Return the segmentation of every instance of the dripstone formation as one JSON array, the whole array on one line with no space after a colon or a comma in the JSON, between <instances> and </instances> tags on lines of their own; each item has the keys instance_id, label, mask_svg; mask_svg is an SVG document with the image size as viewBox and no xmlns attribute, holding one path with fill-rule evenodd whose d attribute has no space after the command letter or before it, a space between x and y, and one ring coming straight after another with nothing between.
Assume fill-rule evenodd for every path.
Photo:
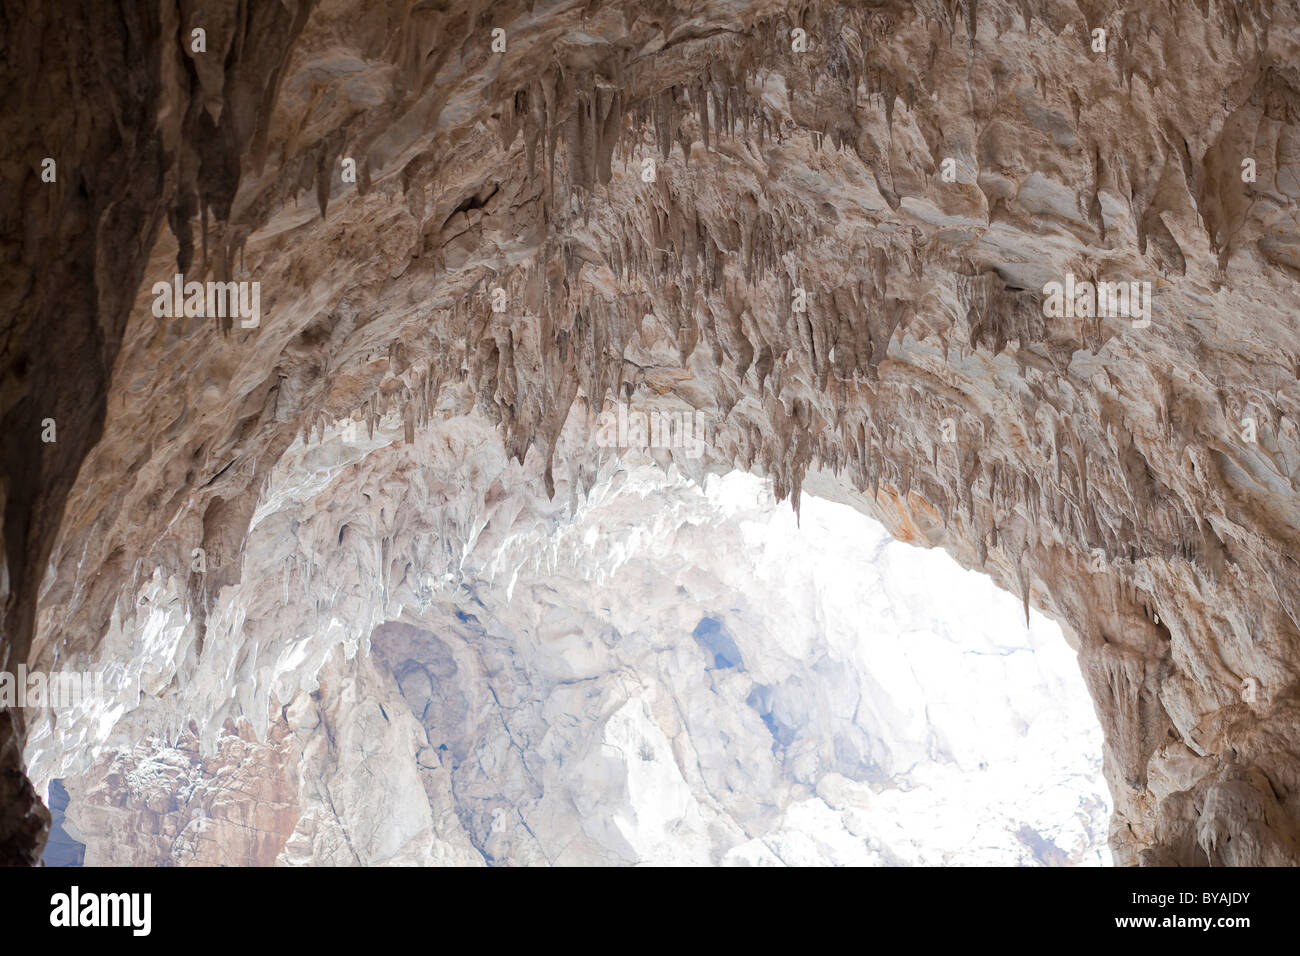
<instances>
[{"instance_id":1,"label":"dripstone formation","mask_svg":"<svg viewBox=\"0 0 1300 956\"><path fill-rule=\"evenodd\" d=\"M107 670L109 698L56 718L45 711L0 713L0 854L8 862L34 862L49 820L30 780L68 779L69 819L91 826L95 788L148 736L172 746L164 777L227 776L256 794L247 819L214 837L245 862L378 859L412 837L369 823L368 849L347 857L338 824L356 808L329 806L335 753L280 745L396 680L404 699L443 702L440 720L467 720L449 700L400 682L452 681L464 664L421 636L473 576L509 579L618 469L617 450L600 447L595 421L611 402L660 407L709 422L701 458L667 447L653 453L694 479L738 469L768 477L797 510L804 493L852 503L902 539L941 548L1057 620L1077 651L1105 733L1112 848L1120 864L1292 865L1300 860L1300 5L1278 1L920 0L861 3L90 2L60 11L40 0L5 5L3 83L2 668ZM428 802L432 834L421 859L555 861L523 839L490 849L473 841L499 825L413 775L401 792ZM1117 313L1085 297L1062 313L1044 291L1051 282L1140 284L1150 315ZM383 760L396 726L376 710L330 745ZM545 745L504 731L504 752L542 755ZM544 800L547 776L531 756L517 765Z\"/></svg>"}]
</instances>

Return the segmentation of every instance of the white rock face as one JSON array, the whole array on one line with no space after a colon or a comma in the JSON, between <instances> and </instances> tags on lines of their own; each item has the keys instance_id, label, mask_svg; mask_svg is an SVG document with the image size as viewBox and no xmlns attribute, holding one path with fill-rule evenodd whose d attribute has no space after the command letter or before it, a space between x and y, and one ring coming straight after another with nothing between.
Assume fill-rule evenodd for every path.
<instances>
[{"instance_id":1,"label":"white rock face","mask_svg":"<svg viewBox=\"0 0 1300 956\"><path fill-rule=\"evenodd\" d=\"M473 415L420 434L414 448L395 441L401 422L349 444L341 435L287 453L284 473L258 507L241 583L224 591L209 625L209 645L242 648L236 659L187 647L176 603L164 598L143 620L133 674L120 675L117 701L63 728L36 727L26 757L39 787L62 775L71 794L70 827L88 844L87 863L476 864L1092 864L1109 862L1101 732L1073 655L1059 628L1009 595L939 552L910 547L849 506L806 496L799 517L757 478L739 472L698 482L636 453L604 461L590 495L569 502L562 485L553 503L538 493L538 469L507 462L491 429ZM361 501L358 465L384 475L403 454L424 462L423 480L378 490L364 512L401 540L424 522L470 523L464 554L427 553L418 571L359 573L351 551L310 544L314 528L348 523L319 513L321 502ZM476 468L482 503L455 492L455 471ZM283 559L290 537L322 566L299 570ZM183 774L141 773L187 752L195 756ZM213 795L234 788L244 796L238 808Z\"/></svg>"}]
</instances>

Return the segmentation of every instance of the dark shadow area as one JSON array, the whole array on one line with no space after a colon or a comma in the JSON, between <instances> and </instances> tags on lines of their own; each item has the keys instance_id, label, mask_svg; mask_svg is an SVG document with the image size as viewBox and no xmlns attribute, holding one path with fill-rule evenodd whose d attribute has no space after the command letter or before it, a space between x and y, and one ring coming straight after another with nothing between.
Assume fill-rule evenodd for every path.
<instances>
[{"instance_id":1,"label":"dark shadow area","mask_svg":"<svg viewBox=\"0 0 1300 956\"><path fill-rule=\"evenodd\" d=\"M738 668L744 670L743 658L734 640L720 621L710 617L703 617L693 631L692 636L698 645L713 658L713 668L719 669Z\"/></svg>"},{"instance_id":2,"label":"dark shadow area","mask_svg":"<svg viewBox=\"0 0 1300 956\"><path fill-rule=\"evenodd\" d=\"M67 832L64 827L66 809L70 801L69 795L61 779L54 779L50 785L48 799L52 819L48 839L41 860L41 864L48 867L79 867L84 865L85 853L85 845L73 839Z\"/></svg>"}]
</instances>

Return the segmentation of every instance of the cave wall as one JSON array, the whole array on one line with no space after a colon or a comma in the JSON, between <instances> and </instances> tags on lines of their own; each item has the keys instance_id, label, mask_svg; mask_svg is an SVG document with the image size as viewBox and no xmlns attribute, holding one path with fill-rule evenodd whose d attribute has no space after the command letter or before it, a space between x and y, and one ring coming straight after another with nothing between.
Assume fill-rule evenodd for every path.
<instances>
[{"instance_id":1,"label":"cave wall","mask_svg":"<svg viewBox=\"0 0 1300 956\"><path fill-rule=\"evenodd\" d=\"M1110 841L1121 863L1294 863L1300 853L1297 741L1297 332L1300 17L1294 4L1024 2L827 4L435 4L183 4L110 17L95 4L56 23L35 4L7 19L5 44L35 58L80 43L60 68L6 58L10 102L56 106L72 151L55 187L38 182L52 128L7 121L6 232L5 463L5 658L34 667L132 657L145 605L174 603L174 656L133 685L130 721L186 713L213 735L240 715L265 731L269 710L338 644L355 647L383 620L346 613L365 573L399 581L429 537L453 552L467 540L490 489L445 488L462 522L431 529L406 512L367 514L362 481L417 481L418 469L385 471L383 456L327 481L280 580L244 581L250 524L285 507L272 476L339 419L399 416L407 443L432 422L473 410L495 424L507 455L539 462L540 494L581 496L607 458L590 428L560 447L573 414L664 395L706 415L711 434L704 460L677 463L695 474L741 467L769 475L796 506L805 487L880 516L901 539L943 548L1059 620L1076 646L1107 737L1106 769L1116 806ZM202 317L154 318L152 284L176 273L262 283L260 327ZM1042 288L1066 276L1151 282L1152 320L1047 317ZM6 857L31 860L43 826L17 762L23 723L4 726ZM327 634L295 674L257 662L282 627ZM94 748L89 724L42 719L36 735ZM180 689L207 668L216 675L193 700ZM57 418L58 443L39 442L43 418ZM188 31L203 24L208 50L192 52ZM47 45L15 39L57 30Z\"/></svg>"},{"instance_id":2,"label":"cave wall","mask_svg":"<svg viewBox=\"0 0 1300 956\"><path fill-rule=\"evenodd\" d=\"M66 499L84 458L102 435L108 384L151 245L165 217L187 223L202 205L225 217L238 176L239 156L248 147L264 89L270 88L311 4L298 4L296 22L278 5L209 4L206 14L228 46L210 51L221 66L205 69L207 91L199 81L198 64L184 56L181 36L191 4L103 3L51 4L36 1L7 4L0 18L4 169L0 222L6 250L0 287L4 318L0 372L4 454L0 467L4 569L0 577L0 664L11 673L25 659L32 637L40 575L55 543ZM22 772L23 713L0 710L0 861L31 864L39 858L50 818ZM194 254L187 235L176 264L188 268ZM240 33L260 38L248 52L232 42ZM224 105L227 122L213 125Z\"/></svg>"}]
</instances>

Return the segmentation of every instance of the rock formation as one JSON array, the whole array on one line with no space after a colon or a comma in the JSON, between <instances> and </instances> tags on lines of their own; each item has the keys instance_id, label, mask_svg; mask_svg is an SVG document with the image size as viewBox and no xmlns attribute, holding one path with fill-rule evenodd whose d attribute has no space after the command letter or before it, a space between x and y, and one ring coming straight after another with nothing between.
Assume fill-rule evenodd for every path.
<instances>
[{"instance_id":1,"label":"rock formation","mask_svg":"<svg viewBox=\"0 0 1300 956\"><path fill-rule=\"evenodd\" d=\"M67 775L70 821L92 864L787 863L1103 863L1109 804L1101 774L1101 737L1071 649L1040 614L1027 634L1018 600L939 554L901 544L850 508L806 496L800 525L747 475L711 480L706 496L693 481L625 460L560 524L535 512L552 510L538 473L521 481L489 426L471 436L454 420L417 445L414 462L437 461L437 446L455 439L460 457L492 470L487 486L516 488L474 514L476 522L507 530L467 536L465 554L428 554L385 595L363 575L349 614L392 615L353 654L311 630L259 629L258 660L276 669L278 686L312 675L313 685L278 690L265 727L237 718L199 718L213 742L206 755L198 723L174 744L158 733L209 694L217 707L230 692L226 669L196 668L161 710L133 708L134 674L83 722L134 709L89 769L60 733L32 734L28 769L39 789L51 775ZM414 481L375 489L384 512L454 522ZM283 522L255 520L243 571L250 580L274 579L284 558L256 543L283 534ZM311 590L352 587L353 558L316 566ZM183 635L183 616L154 605L142 630ZM176 648L160 639L132 662L142 669L170 666ZM367 456L409 455L396 414L379 438L392 444ZM248 616L282 602L282 588L262 584ZM454 475L422 464L430 490L454 485ZM294 664L318 647L331 649L320 665ZM286 499L279 514L313 511Z\"/></svg>"},{"instance_id":2,"label":"rock formation","mask_svg":"<svg viewBox=\"0 0 1300 956\"><path fill-rule=\"evenodd\" d=\"M257 800L203 813L244 830L250 860L295 818L287 858L346 857L325 813L284 782L330 772L328 752L295 755L320 769L291 768L276 741L325 721L387 673L448 679L455 660L416 633L473 553L510 555L529 530L560 532L618 466L596 419L616 401L704 417L709 435L700 458L679 447L654 452L694 481L738 469L764 476L798 509L805 491L859 508L904 540L943 549L1059 622L1077 654L1105 734L1105 774L1115 802L1109 841L1118 863L1280 864L1300 861L1300 630L1297 280L1300 276L1300 6L1283 1L889 0L859 4L531 2L85 3L69 14L21 0L4 10L3 384L2 669L107 671L113 698L72 714L0 713L0 856L36 860L49 819L26 775L55 776L46 759L82 764L155 733L158 774L180 779L213 758ZM433 858L464 860L480 827L439 827L458 806L416 772L399 790L427 801ZM1130 281L1150 290L1149 311L1118 315L1083 296L1063 311L1048 288ZM165 289L184 282L243 283L244 312L177 305ZM371 714L335 746L388 747L387 717ZM375 823L368 854L409 841ZM176 833L200 860L203 842L178 819Z\"/></svg>"}]
</instances>

